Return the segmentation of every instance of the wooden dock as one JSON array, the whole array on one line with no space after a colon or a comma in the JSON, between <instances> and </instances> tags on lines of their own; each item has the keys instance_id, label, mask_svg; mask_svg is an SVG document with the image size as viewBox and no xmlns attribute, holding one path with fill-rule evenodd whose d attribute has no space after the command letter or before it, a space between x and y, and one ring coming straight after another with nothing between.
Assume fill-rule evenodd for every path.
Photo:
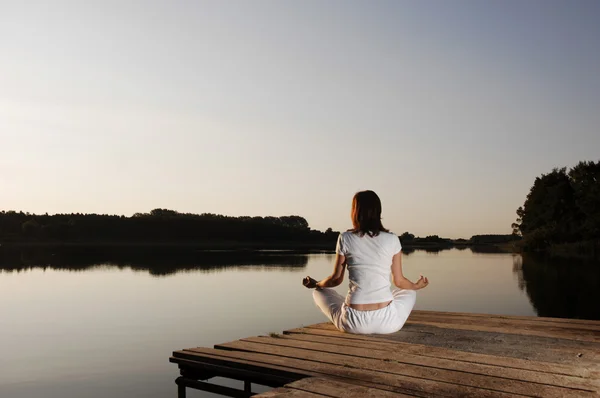
<instances>
[{"instance_id":1,"label":"wooden dock","mask_svg":"<svg viewBox=\"0 0 600 398\"><path fill-rule=\"evenodd\" d=\"M402 331L389 335L357 335L339 332L328 322L285 331L280 335L252 337L217 345L213 348L191 348L174 352L170 361L179 365L181 376L176 380L180 398L185 397L186 386L233 397L252 397L252 383L274 387L271 391L258 395L262 397L475 397L600 397L600 321L424 311L414 311ZM204 381L216 376L244 381L244 390L220 386Z\"/></svg>"}]
</instances>

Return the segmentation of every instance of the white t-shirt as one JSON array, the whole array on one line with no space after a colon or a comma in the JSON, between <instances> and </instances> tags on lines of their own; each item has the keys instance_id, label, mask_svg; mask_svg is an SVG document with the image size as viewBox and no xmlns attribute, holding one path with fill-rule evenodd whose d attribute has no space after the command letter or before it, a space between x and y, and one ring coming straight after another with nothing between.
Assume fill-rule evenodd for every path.
<instances>
[{"instance_id":1,"label":"white t-shirt","mask_svg":"<svg viewBox=\"0 0 600 398\"><path fill-rule=\"evenodd\" d=\"M340 233L335 252L345 256L349 275L349 289L346 299L346 304L366 304L386 302L393 299L391 291L391 282L390 278L392 261L392 257L401 250L401 244L399 238L393 233L380 232L377 236L371 237L366 234L362 237L355 233L349 231Z\"/></svg>"}]
</instances>

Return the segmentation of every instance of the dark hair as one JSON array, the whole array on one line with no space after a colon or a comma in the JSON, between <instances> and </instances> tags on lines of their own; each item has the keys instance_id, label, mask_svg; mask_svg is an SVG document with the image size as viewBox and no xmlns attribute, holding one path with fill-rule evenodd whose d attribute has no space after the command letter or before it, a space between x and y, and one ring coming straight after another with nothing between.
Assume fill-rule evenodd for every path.
<instances>
[{"instance_id":1,"label":"dark hair","mask_svg":"<svg viewBox=\"0 0 600 398\"><path fill-rule=\"evenodd\" d=\"M390 232L382 226L381 215L382 208L380 199L376 193L369 190L357 192L353 198L351 216L353 227L352 232L363 236L366 234L371 237L377 236L381 231Z\"/></svg>"}]
</instances>

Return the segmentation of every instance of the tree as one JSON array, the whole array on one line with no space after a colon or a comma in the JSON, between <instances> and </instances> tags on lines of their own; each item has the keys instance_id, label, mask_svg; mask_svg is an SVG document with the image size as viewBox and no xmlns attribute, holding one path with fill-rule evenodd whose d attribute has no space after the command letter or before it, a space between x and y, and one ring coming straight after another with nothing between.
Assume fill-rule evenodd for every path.
<instances>
[{"instance_id":1,"label":"tree","mask_svg":"<svg viewBox=\"0 0 600 398\"><path fill-rule=\"evenodd\" d=\"M151 216L162 217L173 217L178 215L180 214L176 211L171 210L167 209L163 209L157 208L158 209L153 209L150 213Z\"/></svg>"},{"instance_id":2,"label":"tree","mask_svg":"<svg viewBox=\"0 0 600 398\"><path fill-rule=\"evenodd\" d=\"M166 242L179 242L194 243L203 241L228 242L259 241L272 242L333 242L337 233L330 229L327 233L311 230L306 219L296 215L277 217L272 216L262 217L234 217L209 213L198 214L182 213L173 210L157 208L148 213L136 213L130 217L114 215L80 214L35 215L12 211L0 211L0 240L4 242L28 241L35 238L41 241L58 242L74 241L87 243L98 242L143 243Z\"/></svg>"},{"instance_id":3,"label":"tree","mask_svg":"<svg viewBox=\"0 0 600 398\"><path fill-rule=\"evenodd\" d=\"M543 250L554 244L570 243L600 239L600 161L598 162L581 162L567 172L566 168L554 169L549 173L536 178L523 206L517 209L517 221L512 224L513 232L523 235L523 244L524 249Z\"/></svg>"},{"instance_id":4,"label":"tree","mask_svg":"<svg viewBox=\"0 0 600 398\"><path fill-rule=\"evenodd\" d=\"M415 239L415 235L408 232L404 232L400 237L400 240L403 242L410 242L414 240Z\"/></svg>"},{"instance_id":5,"label":"tree","mask_svg":"<svg viewBox=\"0 0 600 398\"><path fill-rule=\"evenodd\" d=\"M596 163L592 162L581 162L569 171L569 175L574 194L575 205L577 206L579 219L578 217L577 221L581 225L580 232L583 239L596 239L600 238L600 161Z\"/></svg>"}]
</instances>

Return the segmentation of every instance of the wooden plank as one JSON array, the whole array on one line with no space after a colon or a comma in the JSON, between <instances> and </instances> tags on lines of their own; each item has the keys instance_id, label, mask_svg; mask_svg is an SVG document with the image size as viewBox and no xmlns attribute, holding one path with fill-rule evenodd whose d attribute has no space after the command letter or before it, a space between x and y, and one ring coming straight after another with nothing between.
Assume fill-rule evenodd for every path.
<instances>
[{"instance_id":1,"label":"wooden plank","mask_svg":"<svg viewBox=\"0 0 600 398\"><path fill-rule=\"evenodd\" d=\"M550 347L561 344L554 339L529 336L520 336L482 332L449 330L435 327L428 327L436 331L435 334L419 336L404 333L404 328L399 332L388 335L363 335L343 333L329 327L329 325L318 324L303 328L289 330L282 333L287 334L296 333L344 338L351 340L376 341L394 344L402 343L410 345L420 343L437 352L436 348L449 349L471 353L510 358L521 359L515 363L524 363L528 360L582 366L587 369L600 370L600 354L595 351L586 351L578 348L556 350ZM586 343L568 341L569 344L575 344L586 347ZM566 374L573 374L569 369L565 368ZM584 356L577 356L583 352Z\"/></svg>"},{"instance_id":2,"label":"wooden plank","mask_svg":"<svg viewBox=\"0 0 600 398\"><path fill-rule=\"evenodd\" d=\"M495 331L482 331L462 329L456 329L449 325L443 327L414 323L408 323L397 333L385 335L372 335L376 338L394 341L417 342L429 345L446 346L450 348L468 351L475 351L489 349L492 355L505 355L504 350L517 354L526 354L522 356L516 355L511 356L543 361L560 362L572 364L595 363L600 363L600 343L565 339L554 337L512 334ZM419 330L426 333L418 337L412 333L405 333L409 331Z\"/></svg>"},{"instance_id":3,"label":"wooden plank","mask_svg":"<svg viewBox=\"0 0 600 398\"><path fill-rule=\"evenodd\" d=\"M256 395L253 397L270 398L283 398L294 397L319 398L328 397L328 395L319 394L297 389L285 387L281 387L261 394Z\"/></svg>"},{"instance_id":4,"label":"wooden plank","mask_svg":"<svg viewBox=\"0 0 600 398\"><path fill-rule=\"evenodd\" d=\"M553 336L541 336L520 334L515 327L514 333L509 333L498 331L494 331L488 332L507 336L507 338L519 339L529 339L532 341L551 341L560 348L575 348L596 347L600 348L600 343L570 339ZM453 324L450 323L443 326L434 326L425 324L425 322L415 321L410 321L405 324L400 333L405 334L410 331L412 336L415 332L422 333L422 336L427 337L427 335L439 335L453 329L458 333L466 333L465 329L454 328ZM335 327L327 326L322 327L330 330L336 330ZM393 336L398 332L385 335L379 335L380 337Z\"/></svg>"},{"instance_id":5,"label":"wooden plank","mask_svg":"<svg viewBox=\"0 0 600 398\"><path fill-rule=\"evenodd\" d=\"M529 327L533 330L554 330L563 331L576 334L580 332L594 332L600 336L600 325L576 324L565 323L545 322L530 320L516 320L508 318L494 317L479 317L459 316L450 314L448 315L421 313L411 313L409 319L413 321L442 321L446 323L475 323L480 325L505 327L514 327L518 329L524 327Z\"/></svg>"},{"instance_id":6,"label":"wooden plank","mask_svg":"<svg viewBox=\"0 0 600 398\"><path fill-rule=\"evenodd\" d=\"M408 319L415 322L436 322L454 325L473 325L486 326L504 328L514 328L517 332L523 330L542 331L552 333L562 334L577 336L591 336L600 337L600 327L598 326L576 324L558 323L542 323L533 321L521 320L515 320L496 318L485 318L481 317L477 318L458 316L411 314Z\"/></svg>"},{"instance_id":7,"label":"wooden plank","mask_svg":"<svg viewBox=\"0 0 600 398\"><path fill-rule=\"evenodd\" d=\"M426 397L438 397L443 395L432 393L415 392L403 385L396 387L371 381L357 380L352 376L347 376L348 368L343 367L313 366L307 361L289 360L285 358L274 357L267 355L226 350L219 350L199 347L197 348L173 352L180 357L171 357L170 361L188 366L212 369L215 367L226 368L233 363L238 369L256 371L257 368L269 373L280 370L286 370L297 373L301 373L305 376L322 377L326 376L328 379L382 389L397 394L410 392L409 396ZM217 363L206 363L206 361L217 360Z\"/></svg>"},{"instance_id":8,"label":"wooden plank","mask_svg":"<svg viewBox=\"0 0 600 398\"><path fill-rule=\"evenodd\" d=\"M439 382L426 379L375 371L353 367L347 364L341 365L263 353L251 352L218 350L201 348L184 350L190 360L202 361L203 355L208 354L222 356L225 361L238 360L244 360L251 361L256 365L268 367L273 365L293 368L297 372L301 372L307 375L331 378L349 383L422 397L454 397L468 395L482 397L511 397L515 395L500 392L443 382Z\"/></svg>"},{"instance_id":9,"label":"wooden plank","mask_svg":"<svg viewBox=\"0 0 600 398\"><path fill-rule=\"evenodd\" d=\"M581 319L559 318L528 316L499 315L497 314L469 313L461 312L448 312L424 310L414 310L410 313L416 315L436 315L465 317L478 318L497 318L513 320L519 320L534 321L542 323L563 323L571 325L573 324L597 326L600 327L600 320L587 320Z\"/></svg>"},{"instance_id":10,"label":"wooden plank","mask_svg":"<svg viewBox=\"0 0 600 398\"><path fill-rule=\"evenodd\" d=\"M410 354L426 357L448 359L477 364L496 366L509 369L531 371L560 375L565 375L582 378L600 377L600 371L594 371L582 366L574 366L534 361L453 350L439 347L375 339L363 336L367 338L346 338L353 335L344 334L337 332L319 331L315 332L311 329L293 329L281 337L304 341L312 341L334 345L366 348Z\"/></svg>"},{"instance_id":11,"label":"wooden plank","mask_svg":"<svg viewBox=\"0 0 600 398\"><path fill-rule=\"evenodd\" d=\"M455 386L475 388L483 391L514 394L537 397L560 397L564 396L577 397L588 397L597 396L594 392L574 388L550 386L551 385L529 383L518 380L514 380L437 368L403 363L382 361L365 357L358 357L340 354L316 352L311 350L293 348L243 341L234 341L217 347L221 348L269 354L289 358L301 359L335 365L348 366L359 369L377 372L392 373L397 376L412 377L424 380L448 383Z\"/></svg>"},{"instance_id":12,"label":"wooden plank","mask_svg":"<svg viewBox=\"0 0 600 398\"><path fill-rule=\"evenodd\" d=\"M361 398L365 397L374 398L409 398L414 396L373 388L343 382L336 380L324 378L310 377L286 385L285 388L291 388L307 392L323 394L328 397L341 398Z\"/></svg>"},{"instance_id":13,"label":"wooden plank","mask_svg":"<svg viewBox=\"0 0 600 398\"><path fill-rule=\"evenodd\" d=\"M405 325L428 325L448 329L462 330L483 331L517 335L527 335L554 338L572 341L600 343L600 333L593 331L581 331L573 333L565 329L542 326L538 327L534 326L523 326L518 328L513 325L507 324L488 325L478 322L471 322L459 319L455 320L418 320L414 321L409 318ZM335 330L333 324L322 324L310 325L305 327L318 328L323 328ZM416 329L416 331L423 332L423 330Z\"/></svg>"},{"instance_id":14,"label":"wooden plank","mask_svg":"<svg viewBox=\"0 0 600 398\"><path fill-rule=\"evenodd\" d=\"M451 359L432 358L394 350L379 350L373 347L358 346L354 347L308 341L298 341L285 336L282 338L260 337L247 338L240 340L259 343L312 350L327 353L334 353L379 360L385 362L393 362L445 370L453 370L473 374L497 377L505 379L563 387L575 388L592 392L600 390L600 380L584 379L584 378L531 371L527 370L507 368L490 365L485 365Z\"/></svg>"},{"instance_id":15,"label":"wooden plank","mask_svg":"<svg viewBox=\"0 0 600 398\"><path fill-rule=\"evenodd\" d=\"M312 373L304 373L294 378L281 376L275 373L285 367L279 366L267 365L235 357L225 358L223 356L213 355L209 352L200 355L191 355L183 351L178 351L178 357L170 357L169 362L178 364L182 370L192 369L213 372L214 375L237 380L244 380L273 387L278 387L297 380L301 378L313 375ZM292 372L296 369L288 369Z\"/></svg>"},{"instance_id":16,"label":"wooden plank","mask_svg":"<svg viewBox=\"0 0 600 398\"><path fill-rule=\"evenodd\" d=\"M381 340L398 341L436 346L494 355L509 356L540 361L564 363L575 365L589 365L594 366L600 362L600 344L591 342L561 339L554 337L531 336L494 332L446 328L439 326L416 324L407 324L398 332L391 334L370 336ZM327 323L306 326L311 329L322 329L340 333L333 325ZM416 328L430 333L419 335L405 332Z\"/></svg>"},{"instance_id":17,"label":"wooden plank","mask_svg":"<svg viewBox=\"0 0 600 398\"><path fill-rule=\"evenodd\" d=\"M194 361L198 359L200 354L202 357L202 364L210 364L231 369L233 371L238 371L242 376L253 373L260 374L265 370L265 365L255 363L259 361L255 358L236 357L236 356L218 349L198 347L174 352L170 360L172 363L180 363L179 359L184 359L190 361ZM269 365L269 376L282 385L313 375L312 373L298 372L296 368L285 365L281 366ZM186 362L187 365L193 365Z\"/></svg>"},{"instance_id":18,"label":"wooden plank","mask_svg":"<svg viewBox=\"0 0 600 398\"><path fill-rule=\"evenodd\" d=\"M278 337L253 337L215 346L219 349L197 348L174 352L170 361L179 364L183 376L193 380L217 375L242 380L259 380L264 384L283 387L269 392L267 396L288 397L353 397L372 396L386 398L393 396L445 397L466 396L491 397L525 396L548 397L600 397L600 321L574 320L481 314L414 311L402 331L387 335L357 335L338 332L330 322L290 330Z\"/></svg>"},{"instance_id":19,"label":"wooden plank","mask_svg":"<svg viewBox=\"0 0 600 398\"><path fill-rule=\"evenodd\" d=\"M517 329L513 326L509 325L495 326L487 326L482 324L470 322L461 322L455 321L451 322L437 321L412 321L409 319L405 324L414 324L429 325L460 330L487 331L508 334L528 335L559 338L564 339L580 341L586 341L600 343L600 336L594 332L580 332L576 334L555 328L547 328L541 329L529 326L524 326Z\"/></svg>"}]
</instances>

